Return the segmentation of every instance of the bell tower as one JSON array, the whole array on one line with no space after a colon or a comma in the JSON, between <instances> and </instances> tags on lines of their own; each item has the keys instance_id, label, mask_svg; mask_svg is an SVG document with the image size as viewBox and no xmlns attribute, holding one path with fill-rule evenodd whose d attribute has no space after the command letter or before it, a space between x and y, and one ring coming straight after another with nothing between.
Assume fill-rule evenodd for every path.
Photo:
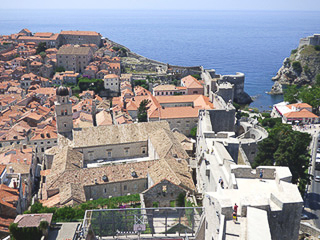
<instances>
[{"instance_id":1,"label":"bell tower","mask_svg":"<svg viewBox=\"0 0 320 240\"><path fill-rule=\"evenodd\" d=\"M73 121L72 104L69 99L69 91L66 87L60 86L56 91L55 113L56 118L57 132L62 135L68 138L72 138Z\"/></svg>"}]
</instances>

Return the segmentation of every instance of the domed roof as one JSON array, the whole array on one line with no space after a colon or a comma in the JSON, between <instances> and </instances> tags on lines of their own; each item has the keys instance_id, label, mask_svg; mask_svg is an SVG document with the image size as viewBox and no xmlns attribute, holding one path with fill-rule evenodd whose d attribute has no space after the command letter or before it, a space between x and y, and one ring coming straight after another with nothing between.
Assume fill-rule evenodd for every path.
<instances>
[{"instance_id":1,"label":"domed roof","mask_svg":"<svg viewBox=\"0 0 320 240\"><path fill-rule=\"evenodd\" d=\"M67 96L69 95L69 91L68 88L67 88L63 86L59 86L56 90L56 95L63 96Z\"/></svg>"}]
</instances>

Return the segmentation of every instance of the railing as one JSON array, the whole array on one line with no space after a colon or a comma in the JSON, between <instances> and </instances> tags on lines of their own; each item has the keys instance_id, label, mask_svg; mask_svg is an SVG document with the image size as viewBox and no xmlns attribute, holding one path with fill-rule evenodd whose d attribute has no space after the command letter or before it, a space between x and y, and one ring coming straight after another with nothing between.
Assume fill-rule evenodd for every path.
<instances>
[{"instance_id":1,"label":"railing","mask_svg":"<svg viewBox=\"0 0 320 240\"><path fill-rule=\"evenodd\" d=\"M95 236L106 238L112 238L119 236L139 235L141 239L145 238L167 236L185 236L194 237L200 224L201 218L203 211L203 207L162 207L158 208L146 208L110 209L88 210L86 211L82 227L82 235L86 238L90 230Z\"/></svg>"}]
</instances>

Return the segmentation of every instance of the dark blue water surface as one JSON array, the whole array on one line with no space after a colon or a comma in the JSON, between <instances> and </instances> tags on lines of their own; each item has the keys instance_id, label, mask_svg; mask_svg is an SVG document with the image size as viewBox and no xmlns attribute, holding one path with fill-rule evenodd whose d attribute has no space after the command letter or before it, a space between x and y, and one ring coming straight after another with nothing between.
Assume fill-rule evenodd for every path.
<instances>
[{"instance_id":1,"label":"dark blue water surface","mask_svg":"<svg viewBox=\"0 0 320 240\"><path fill-rule=\"evenodd\" d=\"M60 30L93 30L99 32L104 36L128 47L134 51L149 58L176 65L193 66L202 65L206 68L212 68L221 74L233 74L238 71L246 74L245 90L252 96L257 97L252 105L256 107L266 109L274 103L280 101L282 97L272 97L265 94L272 86L271 77L275 75L282 63L283 59L289 55L291 50L296 48L300 38L320 32L320 12L246 11L146 11L92 10L0 10L0 34L8 34L17 32L26 27L33 32L41 31L60 32Z\"/></svg>"}]
</instances>

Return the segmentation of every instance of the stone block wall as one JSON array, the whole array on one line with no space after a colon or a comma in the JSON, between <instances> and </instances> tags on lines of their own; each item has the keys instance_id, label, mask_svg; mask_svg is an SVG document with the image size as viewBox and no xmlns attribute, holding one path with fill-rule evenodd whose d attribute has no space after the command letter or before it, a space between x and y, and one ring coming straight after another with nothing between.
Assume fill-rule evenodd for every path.
<instances>
[{"instance_id":1,"label":"stone block wall","mask_svg":"<svg viewBox=\"0 0 320 240\"><path fill-rule=\"evenodd\" d=\"M146 208L153 207L153 202L157 202L159 203L159 207L170 207L170 201L176 201L180 193L185 194L186 192L184 189L174 184L167 180L164 180L159 183L151 187L143 193L144 200Z\"/></svg>"},{"instance_id":2,"label":"stone block wall","mask_svg":"<svg viewBox=\"0 0 320 240\"><path fill-rule=\"evenodd\" d=\"M235 109L230 110L220 109L222 110L216 109L209 111L210 115L211 122L212 126L212 130L215 132L226 131L234 131L235 111Z\"/></svg>"},{"instance_id":3,"label":"stone block wall","mask_svg":"<svg viewBox=\"0 0 320 240\"><path fill-rule=\"evenodd\" d=\"M88 163L95 160L102 159L107 159L111 161L118 159L134 158L139 157L147 157L148 155L148 147L147 142L136 142L132 143L122 144L118 144L103 146L92 147L80 148L75 149L83 153L84 160L87 164ZM111 156L108 156L108 152L111 152ZM144 154L143 152L144 148L145 150Z\"/></svg>"},{"instance_id":4,"label":"stone block wall","mask_svg":"<svg viewBox=\"0 0 320 240\"><path fill-rule=\"evenodd\" d=\"M87 186L84 187L86 199L87 201L91 199L95 200L101 198L109 198L110 196L114 197L127 195L130 194L135 194L139 193L143 191L147 188L147 179L145 178L140 178L142 179L137 179L119 182L115 182L103 184L99 184Z\"/></svg>"}]
</instances>

